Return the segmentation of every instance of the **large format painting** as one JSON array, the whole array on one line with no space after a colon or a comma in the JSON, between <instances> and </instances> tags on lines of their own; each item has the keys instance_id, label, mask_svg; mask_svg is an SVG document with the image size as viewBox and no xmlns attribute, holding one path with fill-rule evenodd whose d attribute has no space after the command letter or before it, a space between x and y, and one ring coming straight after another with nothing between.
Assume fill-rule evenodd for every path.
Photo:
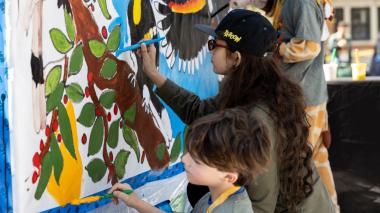
<instances>
[{"instance_id":1,"label":"large format painting","mask_svg":"<svg viewBox=\"0 0 380 213\"><path fill-rule=\"evenodd\" d=\"M9 100L10 148L12 179L11 196L13 200L13 212L46 212L127 211L124 205L114 206L108 199L78 206L70 204L73 200L106 192L114 183L123 182L131 184L139 195L153 204L167 210L184 211L186 200L185 192L187 181L180 158L182 152L186 127L168 106L154 94L155 87L142 71L142 59L126 48L144 39L165 38L157 44L157 64L160 71L173 81L204 98L215 95L218 89L217 76L213 73L209 53L206 47L208 36L198 32L192 27L196 24L211 24L210 15L228 1L184 0L35 0L9 1L5 2L7 26L1 29L2 36L9 35L6 40L7 66L8 73L0 76L2 81L9 79L7 84L1 84ZM5 65L0 71L6 70Z\"/></svg>"}]
</instances>

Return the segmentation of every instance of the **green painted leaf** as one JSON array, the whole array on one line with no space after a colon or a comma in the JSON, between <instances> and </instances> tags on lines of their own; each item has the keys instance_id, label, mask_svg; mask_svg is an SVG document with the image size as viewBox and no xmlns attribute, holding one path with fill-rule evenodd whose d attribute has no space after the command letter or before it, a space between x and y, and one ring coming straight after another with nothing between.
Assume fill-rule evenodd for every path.
<instances>
[{"instance_id":1,"label":"green painted leaf","mask_svg":"<svg viewBox=\"0 0 380 213\"><path fill-rule=\"evenodd\" d=\"M117 120L111 123L108 135L107 142L108 146L112 148L116 148L117 144L118 144L119 130L119 125L120 119Z\"/></svg>"},{"instance_id":2,"label":"green painted leaf","mask_svg":"<svg viewBox=\"0 0 380 213\"><path fill-rule=\"evenodd\" d=\"M58 119L60 131L61 132L63 141L67 149L73 158L76 159L74 146L73 141L73 137L71 129L69 118L65 107L61 102L58 107Z\"/></svg>"},{"instance_id":3,"label":"green painted leaf","mask_svg":"<svg viewBox=\"0 0 380 213\"><path fill-rule=\"evenodd\" d=\"M90 138L89 146L88 151L88 156L94 155L98 153L100 150L102 146L104 132L103 130L104 128L103 123L103 119L102 117L98 117L96 120L94 125L91 131Z\"/></svg>"},{"instance_id":4,"label":"green painted leaf","mask_svg":"<svg viewBox=\"0 0 380 213\"><path fill-rule=\"evenodd\" d=\"M107 168L103 160L99 159L100 158L96 158L92 160L91 160L87 166L85 168L88 172L89 175L94 183L98 182L99 181L103 178L106 172Z\"/></svg>"},{"instance_id":5,"label":"green painted leaf","mask_svg":"<svg viewBox=\"0 0 380 213\"><path fill-rule=\"evenodd\" d=\"M155 149L156 155L158 160L161 161L163 160L165 153L167 149L166 150L166 145L163 143L161 143L157 145Z\"/></svg>"},{"instance_id":6,"label":"green painted leaf","mask_svg":"<svg viewBox=\"0 0 380 213\"><path fill-rule=\"evenodd\" d=\"M50 112L57 107L59 103L61 103L62 98L63 96L64 90L64 86L62 82L58 84L58 85L52 94L50 95L49 96L47 100L47 110L48 114Z\"/></svg>"},{"instance_id":7,"label":"green painted leaf","mask_svg":"<svg viewBox=\"0 0 380 213\"><path fill-rule=\"evenodd\" d=\"M50 71L47 77L45 84L45 96L49 96L56 88L59 83L61 76L62 68L60 65L56 65L58 66L53 67Z\"/></svg>"},{"instance_id":8,"label":"green painted leaf","mask_svg":"<svg viewBox=\"0 0 380 213\"><path fill-rule=\"evenodd\" d=\"M80 85L76 83L71 83L73 84L68 85L66 89L66 92L68 96L73 102L78 103L82 101L84 97L84 93Z\"/></svg>"},{"instance_id":9,"label":"green painted leaf","mask_svg":"<svg viewBox=\"0 0 380 213\"><path fill-rule=\"evenodd\" d=\"M64 13L66 29L68 35L71 41L74 41L75 39L75 29L72 18L68 12L67 9L64 9Z\"/></svg>"},{"instance_id":10,"label":"green painted leaf","mask_svg":"<svg viewBox=\"0 0 380 213\"><path fill-rule=\"evenodd\" d=\"M178 158L180 154L181 148L181 141L180 134L177 135L171 150L170 156L170 160L171 162L175 162Z\"/></svg>"},{"instance_id":11,"label":"green painted leaf","mask_svg":"<svg viewBox=\"0 0 380 213\"><path fill-rule=\"evenodd\" d=\"M119 180L123 178L125 174L125 167L129 157L130 153L129 151L124 150L120 150L120 151L117 155L114 162L116 171L116 174Z\"/></svg>"},{"instance_id":12,"label":"green painted leaf","mask_svg":"<svg viewBox=\"0 0 380 213\"><path fill-rule=\"evenodd\" d=\"M95 111L96 109L94 104L92 103L86 103L83 107L79 117L78 120L79 123L86 127L91 127L93 124L95 120L96 114L95 116Z\"/></svg>"},{"instance_id":13,"label":"green painted leaf","mask_svg":"<svg viewBox=\"0 0 380 213\"><path fill-rule=\"evenodd\" d=\"M97 40L90 40L89 43L90 50L93 55L98 58L102 57L104 54L106 49L106 45L104 43Z\"/></svg>"},{"instance_id":14,"label":"green painted leaf","mask_svg":"<svg viewBox=\"0 0 380 213\"><path fill-rule=\"evenodd\" d=\"M124 125L123 128L123 137L125 141L134 151L136 155L137 159L138 163L140 159L140 152L137 139L135 132L126 125Z\"/></svg>"},{"instance_id":15,"label":"green painted leaf","mask_svg":"<svg viewBox=\"0 0 380 213\"><path fill-rule=\"evenodd\" d=\"M104 92L103 92L100 97L99 100L102 106L108 109L110 109L112 106L114 102L115 96L115 91L113 90L108 90Z\"/></svg>"},{"instance_id":16,"label":"green painted leaf","mask_svg":"<svg viewBox=\"0 0 380 213\"><path fill-rule=\"evenodd\" d=\"M99 7L101 8L101 11L104 17L109 20L111 19L111 15L109 14L106 2L106 0L98 0Z\"/></svg>"},{"instance_id":17,"label":"green painted leaf","mask_svg":"<svg viewBox=\"0 0 380 213\"><path fill-rule=\"evenodd\" d=\"M45 190L51 175L52 171L52 159L51 154L49 151L45 156L42 161L41 172L38 183L35 193L35 199L39 200Z\"/></svg>"},{"instance_id":18,"label":"green painted leaf","mask_svg":"<svg viewBox=\"0 0 380 213\"><path fill-rule=\"evenodd\" d=\"M54 172L55 179L58 185L60 185L60 178L63 168L63 157L61 152L55 135L53 134L55 133L51 133L51 147L52 161Z\"/></svg>"},{"instance_id":19,"label":"green painted leaf","mask_svg":"<svg viewBox=\"0 0 380 213\"><path fill-rule=\"evenodd\" d=\"M115 61L113 59L107 58L104 62L100 71L100 76L108 80L113 79L117 72L117 65Z\"/></svg>"},{"instance_id":20,"label":"green painted leaf","mask_svg":"<svg viewBox=\"0 0 380 213\"><path fill-rule=\"evenodd\" d=\"M61 53L64 54L68 52L68 51L72 49L73 45L64 34L60 29L56 28L52 28L49 32L50 32L50 37L56 50Z\"/></svg>"},{"instance_id":21,"label":"green painted leaf","mask_svg":"<svg viewBox=\"0 0 380 213\"><path fill-rule=\"evenodd\" d=\"M107 44L107 48L111 51L113 52L116 51L119 46L120 40L120 25L118 25L114 27L108 39Z\"/></svg>"},{"instance_id":22,"label":"green painted leaf","mask_svg":"<svg viewBox=\"0 0 380 213\"><path fill-rule=\"evenodd\" d=\"M75 75L79 73L83 65L83 46L84 45L80 44L79 45L75 47L70 58L69 71L69 75Z\"/></svg>"},{"instance_id":23,"label":"green painted leaf","mask_svg":"<svg viewBox=\"0 0 380 213\"><path fill-rule=\"evenodd\" d=\"M133 123L135 122L136 112L136 103L133 103L125 112L123 118L128 121L128 122Z\"/></svg>"}]
</instances>

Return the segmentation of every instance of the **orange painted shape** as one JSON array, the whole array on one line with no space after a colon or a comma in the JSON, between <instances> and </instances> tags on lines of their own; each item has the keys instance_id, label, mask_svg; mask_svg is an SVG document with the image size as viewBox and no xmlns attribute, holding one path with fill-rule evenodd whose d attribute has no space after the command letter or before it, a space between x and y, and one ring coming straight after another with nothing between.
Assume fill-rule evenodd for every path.
<instances>
[{"instance_id":1,"label":"orange painted shape","mask_svg":"<svg viewBox=\"0 0 380 213\"><path fill-rule=\"evenodd\" d=\"M94 202L100 200L101 198L101 196L90 196L92 197L88 197L80 199L76 199L71 202L72 205L77 205L81 204Z\"/></svg>"},{"instance_id":2,"label":"orange painted shape","mask_svg":"<svg viewBox=\"0 0 380 213\"><path fill-rule=\"evenodd\" d=\"M69 118L73 138L73 142L77 161L73 158L62 141L59 145L63 159L63 167L59 182L60 184L57 183L54 176L54 169L51 175L47 186L47 190L51 196L55 199L60 206L64 206L72 201L80 198L81 186L83 170L83 167L78 146L78 137L76 123L76 119L73 106L70 100L69 100L66 106L66 108Z\"/></svg>"},{"instance_id":3,"label":"orange painted shape","mask_svg":"<svg viewBox=\"0 0 380 213\"><path fill-rule=\"evenodd\" d=\"M173 1L168 4L170 9L174 12L176 13L187 14L194 13L198 12L203 9L206 4L206 1L204 0L189 0L185 3L177 3L173 2Z\"/></svg>"}]
</instances>

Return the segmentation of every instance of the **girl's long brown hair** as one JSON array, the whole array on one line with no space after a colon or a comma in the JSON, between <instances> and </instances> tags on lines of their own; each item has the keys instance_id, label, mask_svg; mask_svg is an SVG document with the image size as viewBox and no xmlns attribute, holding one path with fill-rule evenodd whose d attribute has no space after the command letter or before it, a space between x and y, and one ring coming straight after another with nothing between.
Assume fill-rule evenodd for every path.
<instances>
[{"instance_id":1,"label":"girl's long brown hair","mask_svg":"<svg viewBox=\"0 0 380 213\"><path fill-rule=\"evenodd\" d=\"M296 212L296 206L312 193L313 189L312 170L312 150L307 141L309 124L307 122L303 95L301 87L293 81L280 67L272 56L260 57L242 54L242 59L240 65L227 76L223 80L220 92L218 96L221 104L221 108L229 108L239 106L260 104L266 106L270 111L270 116L274 119L275 127L279 135L280 139L277 145L278 161L278 169L280 181L280 199L284 202L290 212Z\"/></svg>"}]
</instances>

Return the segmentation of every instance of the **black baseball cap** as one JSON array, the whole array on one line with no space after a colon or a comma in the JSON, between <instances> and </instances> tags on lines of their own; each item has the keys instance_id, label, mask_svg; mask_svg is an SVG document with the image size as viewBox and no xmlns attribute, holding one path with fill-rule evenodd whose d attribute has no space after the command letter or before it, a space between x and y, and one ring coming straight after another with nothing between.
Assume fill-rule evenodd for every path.
<instances>
[{"instance_id":1,"label":"black baseball cap","mask_svg":"<svg viewBox=\"0 0 380 213\"><path fill-rule=\"evenodd\" d=\"M265 55L265 53L272 51L277 43L277 34L271 23L263 16L259 13L243 9L235 9L228 13L214 30L211 26L200 24L195 25L195 28L203 32L222 40L226 41L227 44L231 51L237 51L248 54L252 54L256 56L261 57Z\"/></svg>"}]
</instances>

